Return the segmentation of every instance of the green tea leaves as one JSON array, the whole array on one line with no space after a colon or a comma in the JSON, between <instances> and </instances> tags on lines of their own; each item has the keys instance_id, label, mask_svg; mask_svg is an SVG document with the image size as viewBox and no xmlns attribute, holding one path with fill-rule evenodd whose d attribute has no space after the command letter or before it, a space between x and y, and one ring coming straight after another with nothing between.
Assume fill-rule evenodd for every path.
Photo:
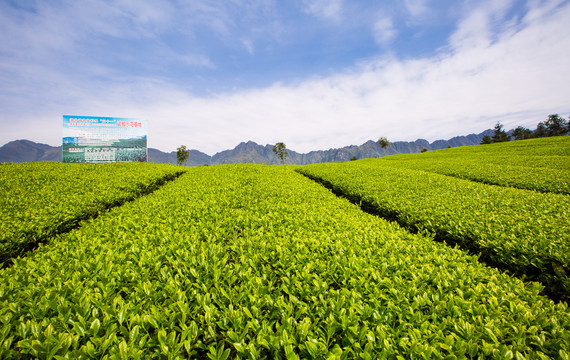
<instances>
[{"instance_id":1,"label":"green tea leaves","mask_svg":"<svg viewBox=\"0 0 570 360\"><path fill-rule=\"evenodd\" d=\"M538 294L538 288L483 265L462 251L410 233L396 225L370 215L289 168L252 165L195 167L157 191L104 213L0 271L0 352L2 359L56 358L275 359L491 358L520 358L559 357L569 352L570 313L564 303L556 304Z\"/></svg>"}]
</instances>

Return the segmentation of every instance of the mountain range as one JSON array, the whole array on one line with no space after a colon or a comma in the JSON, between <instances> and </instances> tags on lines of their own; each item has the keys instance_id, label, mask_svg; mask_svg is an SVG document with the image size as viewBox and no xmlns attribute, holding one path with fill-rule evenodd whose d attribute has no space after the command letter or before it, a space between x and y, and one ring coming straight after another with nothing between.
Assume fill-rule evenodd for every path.
<instances>
[{"instance_id":1,"label":"mountain range","mask_svg":"<svg viewBox=\"0 0 570 360\"><path fill-rule=\"evenodd\" d=\"M365 158L375 158L387 155L413 153L420 152L424 147L427 151L453 147L480 144L484 135L492 135L494 131L489 129L479 134L472 134L465 136L458 136L448 140L438 140L431 143L423 139L410 142L398 141L392 142L390 148L382 149L377 141L370 140L361 145L352 145L334 149L313 151L306 153L300 153L287 149L288 155L285 163L300 165L325 162L337 162L348 161L354 158L360 159ZM256 163L275 164L280 163L272 150L273 145L260 145L251 141L239 143L234 149L221 151L212 156L196 150L191 150L186 166L210 165L239 163ZM56 147L27 140L15 140L0 147L0 162L11 162L62 161L62 146ZM148 148L148 162L158 163L177 164L176 152L167 153L153 148Z\"/></svg>"}]
</instances>

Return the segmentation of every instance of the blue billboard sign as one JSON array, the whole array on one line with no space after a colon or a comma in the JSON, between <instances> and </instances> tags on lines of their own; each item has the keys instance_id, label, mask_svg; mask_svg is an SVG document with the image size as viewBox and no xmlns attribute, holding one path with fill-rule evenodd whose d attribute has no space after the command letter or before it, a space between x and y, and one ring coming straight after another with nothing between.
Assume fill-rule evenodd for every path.
<instances>
[{"instance_id":1,"label":"blue billboard sign","mask_svg":"<svg viewBox=\"0 0 570 360\"><path fill-rule=\"evenodd\" d=\"M79 116L63 115L63 140L62 144L63 162L95 163L143 161L147 161L147 134L146 121L142 119L108 117L88 116Z\"/></svg>"}]
</instances>

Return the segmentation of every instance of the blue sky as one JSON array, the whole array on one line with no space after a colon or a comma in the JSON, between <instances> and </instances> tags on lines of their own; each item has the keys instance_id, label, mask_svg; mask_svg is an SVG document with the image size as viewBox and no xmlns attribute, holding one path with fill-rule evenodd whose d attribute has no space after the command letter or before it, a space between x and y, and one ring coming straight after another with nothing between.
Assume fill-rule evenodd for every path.
<instances>
[{"instance_id":1,"label":"blue sky","mask_svg":"<svg viewBox=\"0 0 570 360\"><path fill-rule=\"evenodd\" d=\"M0 145L21 138L54 145L61 145L62 115L82 115L145 118L148 122L150 147L172 152L179 144L211 154L234 147L242 141L252 140L264 145L284 141L289 149L302 152L359 144L385 136L392 141L423 139L431 141L484 131L499 121L509 128L521 125L533 128L550 114L570 115L570 46L570 1L554 0L404 0L400 1L316 0L201 0L100 0L64 1L0 0Z\"/></svg>"}]
</instances>

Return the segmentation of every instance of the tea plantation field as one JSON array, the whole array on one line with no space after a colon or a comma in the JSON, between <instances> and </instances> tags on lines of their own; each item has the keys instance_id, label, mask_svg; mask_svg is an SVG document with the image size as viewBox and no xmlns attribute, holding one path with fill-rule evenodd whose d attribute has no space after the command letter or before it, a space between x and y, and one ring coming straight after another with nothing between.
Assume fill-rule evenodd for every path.
<instances>
[{"instance_id":1,"label":"tea plantation field","mask_svg":"<svg viewBox=\"0 0 570 360\"><path fill-rule=\"evenodd\" d=\"M539 281L548 287L545 292L559 299L570 300L570 196L557 193L541 192L504 186L492 186L482 183L444 175L433 171L444 172L456 165L463 166L460 157L432 163L418 156L411 156L405 160L373 159L343 163L309 165L298 169L299 172L325 185L336 193L348 198L368 211L396 221L406 228L464 248L478 254L488 263L508 270L512 273L526 279ZM517 174L521 187L529 185L534 164L530 161L526 166L509 167L504 165L496 165L504 176L514 179ZM549 168L540 168L549 170L542 176L541 182L545 188L562 189L570 183L570 177L560 178L563 169L557 172ZM476 169L470 169L473 175L490 175L480 170L487 168L485 164ZM478 157L465 152L467 160ZM509 147L502 145L494 148L503 151ZM416 169L428 167L429 171Z\"/></svg>"},{"instance_id":2,"label":"tea plantation field","mask_svg":"<svg viewBox=\"0 0 570 360\"><path fill-rule=\"evenodd\" d=\"M0 250L0 264L20 255L61 232L66 232L75 226L82 220L97 216L100 212L153 191L166 182L182 174L180 168L173 166L134 163L130 164L118 163L103 167L91 164L37 163L19 164L1 163L0 168Z\"/></svg>"},{"instance_id":3,"label":"tea plantation field","mask_svg":"<svg viewBox=\"0 0 570 360\"><path fill-rule=\"evenodd\" d=\"M568 265L568 195L558 191L518 189L448 176L404 159L409 165L387 158L346 163L302 166L228 165L188 168L147 164L3 164L0 168L0 189L3 193L2 224L1 252L5 262L0 274L0 359L202 359L398 359L419 358L568 359L570 355L570 311L565 299ZM552 156L564 157L565 141L554 147L546 141L544 147L553 147ZM373 207L382 215L403 225L362 211L360 205ZM322 185L326 184L343 197L339 197ZM463 247L449 246L450 238ZM444 241L438 241L437 234L445 234ZM482 262L490 259L495 268Z\"/></svg>"},{"instance_id":4,"label":"tea plantation field","mask_svg":"<svg viewBox=\"0 0 570 360\"><path fill-rule=\"evenodd\" d=\"M382 157L379 162L375 159L362 160L362 162L371 162L378 166L385 166L421 170L470 180L483 183L533 190L549 193L570 194L570 137L553 137L491 144L482 146L467 146L423 153Z\"/></svg>"}]
</instances>

